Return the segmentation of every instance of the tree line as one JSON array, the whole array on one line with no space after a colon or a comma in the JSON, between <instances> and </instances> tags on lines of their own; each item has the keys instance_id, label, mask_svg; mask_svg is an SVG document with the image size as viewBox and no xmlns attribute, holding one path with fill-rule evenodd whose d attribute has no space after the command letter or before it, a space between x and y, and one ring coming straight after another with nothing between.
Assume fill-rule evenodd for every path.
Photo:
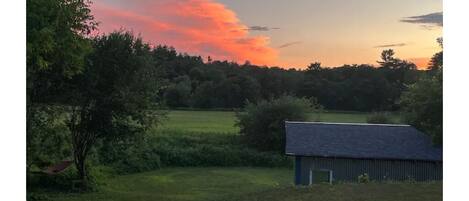
<instances>
[{"instance_id":1,"label":"tree line","mask_svg":"<svg viewBox=\"0 0 469 201\"><path fill-rule=\"evenodd\" d=\"M393 50L384 50L378 66L363 64L345 65L337 67L323 67L319 62L311 63L305 70L289 69L253 65L248 62L241 64L225 61L210 61L204 62L200 56L190 56L186 54L177 53L174 48L166 46L158 46L155 50L155 59L158 63L164 87L161 92L161 96L166 105L173 108L187 107L198 108L241 108L248 102L256 102L280 97L286 95L309 98L314 97L327 109L334 110L372 111L399 110L398 100L407 85L415 83L424 71L417 70L415 64L395 57Z\"/></svg>"}]
</instances>

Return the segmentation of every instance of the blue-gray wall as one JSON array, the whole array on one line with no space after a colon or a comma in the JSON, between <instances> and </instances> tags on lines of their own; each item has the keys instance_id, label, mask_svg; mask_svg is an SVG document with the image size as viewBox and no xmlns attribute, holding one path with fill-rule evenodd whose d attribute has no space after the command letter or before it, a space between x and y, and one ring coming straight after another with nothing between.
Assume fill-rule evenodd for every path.
<instances>
[{"instance_id":1,"label":"blue-gray wall","mask_svg":"<svg viewBox=\"0 0 469 201\"><path fill-rule=\"evenodd\" d=\"M390 180L407 180L412 179L416 181L421 181L442 180L442 162L420 161L392 160L349 159L345 158L334 158L308 157L296 156L295 163L295 184L309 185L310 181L310 172L317 170L331 170L333 181L357 181L359 175L366 173L369 175L370 179L375 181ZM312 183L315 183L313 173L312 178Z\"/></svg>"}]
</instances>

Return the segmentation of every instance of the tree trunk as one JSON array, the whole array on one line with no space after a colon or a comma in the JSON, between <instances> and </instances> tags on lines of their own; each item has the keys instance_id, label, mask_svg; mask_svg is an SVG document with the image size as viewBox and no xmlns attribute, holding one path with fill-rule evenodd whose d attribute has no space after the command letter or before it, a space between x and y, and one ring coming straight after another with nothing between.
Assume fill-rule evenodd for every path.
<instances>
[{"instance_id":1,"label":"tree trunk","mask_svg":"<svg viewBox=\"0 0 469 201\"><path fill-rule=\"evenodd\" d=\"M86 156L82 155L79 153L76 152L79 150L75 150L74 162L76 167L78 171L79 177L80 180L85 181L86 181L87 177L87 173L85 165L86 160Z\"/></svg>"},{"instance_id":2,"label":"tree trunk","mask_svg":"<svg viewBox=\"0 0 469 201\"><path fill-rule=\"evenodd\" d=\"M69 128L71 132L72 138L73 151L74 161L76 167L78 171L79 177L83 185L83 187L87 187L88 174L86 166L86 159L89 151L95 142L97 136L95 132L90 131L89 125L91 121L91 117L89 113L86 108L86 103L84 107L78 108L74 108L70 119Z\"/></svg>"}]
</instances>

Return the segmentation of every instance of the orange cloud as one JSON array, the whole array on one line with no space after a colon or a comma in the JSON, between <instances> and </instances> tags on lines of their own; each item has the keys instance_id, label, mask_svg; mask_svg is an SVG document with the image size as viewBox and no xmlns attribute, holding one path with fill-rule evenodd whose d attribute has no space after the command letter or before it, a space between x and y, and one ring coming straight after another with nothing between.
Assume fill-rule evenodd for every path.
<instances>
[{"instance_id":1,"label":"orange cloud","mask_svg":"<svg viewBox=\"0 0 469 201\"><path fill-rule=\"evenodd\" d=\"M124 1L116 3L105 3L106 1L95 2L92 6L92 11L97 20L101 22L99 28L100 31L105 33L122 28L140 33L143 39L155 44L166 44L174 47L179 51L206 57L210 55L213 59L235 61L242 63L247 60L254 64L261 65L272 65L277 61L278 53L276 49L269 47L269 38L264 36L249 36L248 27L242 24L234 12L225 7L224 5L210 0L172 0L150 1Z\"/></svg>"}]
</instances>

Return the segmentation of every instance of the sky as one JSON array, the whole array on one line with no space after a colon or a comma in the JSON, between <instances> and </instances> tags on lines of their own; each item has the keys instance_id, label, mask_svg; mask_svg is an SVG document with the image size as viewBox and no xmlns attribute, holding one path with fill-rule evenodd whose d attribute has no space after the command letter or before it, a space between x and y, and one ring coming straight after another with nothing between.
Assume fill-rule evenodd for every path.
<instances>
[{"instance_id":1,"label":"sky","mask_svg":"<svg viewBox=\"0 0 469 201\"><path fill-rule=\"evenodd\" d=\"M154 46L159 44L172 46L179 52L185 52L191 55L199 55L206 59L209 55L213 60L225 60L243 63L248 60L251 64L303 69L312 62L320 62L324 66L333 67L345 64L376 64L383 49L394 49L397 57L414 62L420 68L424 68L433 54L441 50L435 39L442 36L442 0L389 0L385 1L367 0L210 0L102 0L93 3L91 7L92 13L99 22L99 33L108 33L115 30L123 29L132 31Z\"/></svg>"}]
</instances>

